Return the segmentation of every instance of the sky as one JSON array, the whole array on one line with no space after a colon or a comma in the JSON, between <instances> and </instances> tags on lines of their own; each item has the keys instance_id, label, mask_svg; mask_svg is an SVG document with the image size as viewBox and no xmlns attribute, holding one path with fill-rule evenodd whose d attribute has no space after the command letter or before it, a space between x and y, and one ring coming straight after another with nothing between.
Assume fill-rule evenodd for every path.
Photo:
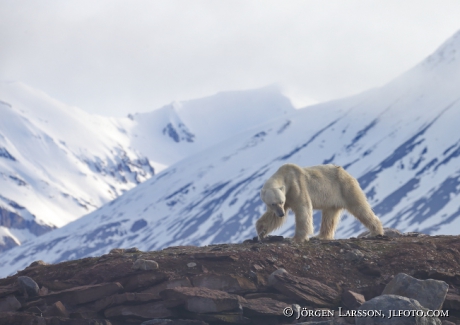
<instances>
[{"instance_id":1,"label":"sky","mask_svg":"<svg viewBox=\"0 0 460 325\"><path fill-rule=\"evenodd\" d=\"M77 0L0 0L0 81L20 81L40 90L63 102L96 114L119 117L132 113L150 111L172 102L204 97L223 91L252 89L277 84L286 96L298 107L348 96L382 85L419 63L459 29L460 0L302 0Z\"/></svg>"}]
</instances>

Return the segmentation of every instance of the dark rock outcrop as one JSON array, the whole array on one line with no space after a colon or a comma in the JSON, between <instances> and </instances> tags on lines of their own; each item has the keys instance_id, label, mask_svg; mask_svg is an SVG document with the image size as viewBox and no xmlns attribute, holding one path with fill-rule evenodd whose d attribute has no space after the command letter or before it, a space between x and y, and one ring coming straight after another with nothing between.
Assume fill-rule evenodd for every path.
<instances>
[{"instance_id":1,"label":"dark rock outcrop","mask_svg":"<svg viewBox=\"0 0 460 325\"><path fill-rule=\"evenodd\" d=\"M225 325L238 324L261 325L309 324L334 325L353 324L386 324L391 320L397 324L438 324L439 320L432 318L396 317L391 318L373 317L355 317L358 311L371 308L392 310L441 308L443 324L460 324L460 260L457 253L460 248L460 237L451 236L427 237L402 236L396 238L382 237L329 241L313 240L303 245L282 240L261 243L253 241L231 245L224 244L204 247L185 246L171 247L157 252L142 252L135 248L113 250L110 254L52 265L36 262L13 276L0 280L0 324L83 325ZM158 262L159 268L131 268L136 260ZM410 298L382 294L385 288L401 295L411 295ZM433 254L434 246L439 254ZM366 271L365 266L375 271Z\"/></svg>"}]
</instances>

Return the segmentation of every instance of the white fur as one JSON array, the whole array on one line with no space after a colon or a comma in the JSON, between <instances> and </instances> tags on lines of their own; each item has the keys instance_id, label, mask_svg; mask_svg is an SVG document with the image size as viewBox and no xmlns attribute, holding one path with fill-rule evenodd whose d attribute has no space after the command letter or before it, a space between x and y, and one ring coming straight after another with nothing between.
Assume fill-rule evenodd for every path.
<instances>
[{"instance_id":1,"label":"white fur","mask_svg":"<svg viewBox=\"0 0 460 325\"><path fill-rule=\"evenodd\" d=\"M322 221L319 235L320 239L333 239L337 225L339 221L342 209L346 209L370 230L372 235L383 235L383 228L380 221L373 212L357 180L348 173L341 167L333 165L322 165L303 168L293 164L285 164L279 168L275 174L267 180L261 191L261 197L266 205L267 210L256 223L256 228L259 238L262 239L284 223L289 208L295 213L296 228L293 240L300 242L307 241L309 235L313 235L313 209L322 210Z\"/></svg>"}]
</instances>

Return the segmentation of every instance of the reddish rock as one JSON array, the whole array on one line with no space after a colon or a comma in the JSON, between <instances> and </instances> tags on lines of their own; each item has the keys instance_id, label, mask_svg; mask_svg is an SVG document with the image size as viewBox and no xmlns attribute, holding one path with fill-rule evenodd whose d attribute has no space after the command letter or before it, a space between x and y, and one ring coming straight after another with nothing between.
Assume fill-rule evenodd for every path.
<instances>
[{"instance_id":1,"label":"reddish rock","mask_svg":"<svg viewBox=\"0 0 460 325\"><path fill-rule=\"evenodd\" d=\"M193 277L191 281L195 287L204 287L210 289L223 291L231 293L251 292L256 290L256 286L252 282L245 278L237 276L231 275L226 275L206 274Z\"/></svg>"},{"instance_id":2,"label":"reddish rock","mask_svg":"<svg viewBox=\"0 0 460 325\"><path fill-rule=\"evenodd\" d=\"M83 309L79 309L76 311L74 311L69 314L69 317L73 319L86 319L88 320L100 318L100 316L96 311L90 310L86 308L81 308Z\"/></svg>"},{"instance_id":3,"label":"reddish rock","mask_svg":"<svg viewBox=\"0 0 460 325\"><path fill-rule=\"evenodd\" d=\"M47 325L45 319L31 314L11 312L1 312L0 315L0 324L3 325L19 325L26 324L43 325Z\"/></svg>"},{"instance_id":4,"label":"reddish rock","mask_svg":"<svg viewBox=\"0 0 460 325\"><path fill-rule=\"evenodd\" d=\"M371 276L379 277L381 276L381 272L377 265L374 263L363 263L356 268L363 274Z\"/></svg>"},{"instance_id":5,"label":"reddish rock","mask_svg":"<svg viewBox=\"0 0 460 325\"><path fill-rule=\"evenodd\" d=\"M332 307L337 305L340 299L340 296L338 292L330 287L312 279L304 278L295 276L288 273L283 273L274 275L276 280L273 286L282 293L295 299L301 300L308 304L311 304L318 307Z\"/></svg>"},{"instance_id":6,"label":"reddish rock","mask_svg":"<svg viewBox=\"0 0 460 325\"><path fill-rule=\"evenodd\" d=\"M17 294L19 293L19 285L15 283L10 285L2 286L0 288L0 298L3 297L10 295Z\"/></svg>"},{"instance_id":7,"label":"reddish rock","mask_svg":"<svg viewBox=\"0 0 460 325\"><path fill-rule=\"evenodd\" d=\"M175 319L153 319L155 320L151 320L143 322L139 325L207 325L209 324L200 320L195 320Z\"/></svg>"},{"instance_id":8,"label":"reddish rock","mask_svg":"<svg viewBox=\"0 0 460 325\"><path fill-rule=\"evenodd\" d=\"M278 301L270 298L259 298L247 300L241 303L243 310L243 314L247 316L283 316L283 309L288 306L285 302Z\"/></svg>"},{"instance_id":9,"label":"reddish rock","mask_svg":"<svg viewBox=\"0 0 460 325\"><path fill-rule=\"evenodd\" d=\"M158 299L162 299L161 298L159 294L160 292L166 289L171 289L179 287L192 287L192 285L190 281L186 276L185 278L170 280L166 281L154 286L140 292L145 293L154 294Z\"/></svg>"},{"instance_id":10,"label":"reddish rock","mask_svg":"<svg viewBox=\"0 0 460 325\"><path fill-rule=\"evenodd\" d=\"M32 306L34 307L31 307L23 310L25 310L25 312L37 315L42 315L43 311L44 310L42 310L38 307L36 306Z\"/></svg>"},{"instance_id":11,"label":"reddish rock","mask_svg":"<svg viewBox=\"0 0 460 325\"><path fill-rule=\"evenodd\" d=\"M288 303L292 303L293 299L285 295L277 293L267 292L258 292L256 293L249 293L244 296L245 300L251 299L266 298L270 298L274 300L282 301Z\"/></svg>"},{"instance_id":12,"label":"reddish rock","mask_svg":"<svg viewBox=\"0 0 460 325\"><path fill-rule=\"evenodd\" d=\"M217 261L237 261L238 257L232 254L227 253L211 252L205 252L203 253L196 253L192 256L197 259L203 259Z\"/></svg>"},{"instance_id":13,"label":"reddish rock","mask_svg":"<svg viewBox=\"0 0 460 325\"><path fill-rule=\"evenodd\" d=\"M148 293L127 293L117 294L106 297L97 301L92 304L92 309L95 311L99 311L116 305L120 305L126 302L133 303L142 303L160 299L159 296L154 294Z\"/></svg>"},{"instance_id":14,"label":"reddish rock","mask_svg":"<svg viewBox=\"0 0 460 325\"><path fill-rule=\"evenodd\" d=\"M345 290L342 294L342 302L344 306L348 309L352 309L351 310L359 308L365 301L365 299L363 295L349 290Z\"/></svg>"},{"instance_id":15,"label":"reddish rock","mask_svg":"<svg viewBox=\"0 0 460 325\"><path fill-rule=\"evenodd\" d=\"M163 281L168 279L168 277L165 273L161 272L153 272L149 271L151 272L146 272L132 275L128 277L121 279L120 282L125 290L126 291L135 291L141 288L145 288L159 283Z\"/></svg>"},{"instance_id":16,"label":"reddish rock","mask_svg":"<svg viewBox=\"0 0 460 325\"><path fill-rule=\"evenodd\" d=\"M239 308L241 302L245 301L245 299L241 297L221 291L204 288L194 288L196 287L189 288L183 287L181 288L167 289L161 292L160 295L165 301L165 303L173 306L176 305L185 304L185 309L191 312L198 313L218 313L218 312L235 310Z\"/></svg>"},{"instance_id":17,"label":"reddish rock","mask_svg":"<svg viewBox=\"0 0 460 325\"><path fill-rule=\"evenodd\" d=\"M68 313L64 305L59 301L57 301L49 307L43 312L43 316L48 317L52 316L63 317L68 317Z\"/></svg>"},{"instance_id":18,"label":"reddish rock","mask_svg":"<svg viewBox=\"0 0 460 325\"><path fill-rule=\"evenodd\" d=\"M104 312L105 317L115 317L119 316L136 317L147 319L158 318L165 318L173 316L173 313L167 308L163 302L152 302L147 304L137 305L123 305L112 307L108 309Z\"/></svg>"},{"instance_id":19,"label":"reddish rock","mask_svg":"<svg viewBox=\"0 0 460 325\"><path fill-rule=\"evenodd\" d=\"M41 289L40 287L39 294L41 296L43 296L48 294L49 292L49 290L45 287L43 285Z\"/></svg>"},{"instance_id":20,"label":"reddish rock","mask_svg":"<svg viewBox=\"0 0 460 325\"><path fill-rule=\"evenodd\" d=\"M81 304L94 301L102 298L106 296L114 294L123 289L123 287L117 282L115 283L104 283L95 285L91 285L76 287L58 292L52 293L41 297L49 303L60 301L64 303L73 304Z\"/></svg>"},{"instance_id":21,"label":"reddish rock","mask_svg":"<svg viewBox=\"0 0 460 325\"><path fill-rule=\"evenodd\" d=\"M0 312L12 312L18 310L20 307L21 309L21 303L17 300L15 296L8 296L4 298L0 298Z\"/></svg>"},{"instance_id":22,"label":"reddish rock","mask_svg":"<svg viewBox=\"0 0 460 325\"><path fill-rule=\"evenodd\" d=\"M447 294L442 307L445 310L455 310L460 311L460 295L451 293L447 293Z\"/></svg>"},{"instance_id":23,"label":"reddish rock","mask_svg":"<svg viewBox=\"0 0 460 325\"><path fill-rule=\"evenodd\" d=\"M200 314L195 314L193 317L211 324L250 324L251 320L248 318L243 316L242 312L220 312L222 313ZM269 325L268 323L263 325Z\"/></svg>"}]
</instances>

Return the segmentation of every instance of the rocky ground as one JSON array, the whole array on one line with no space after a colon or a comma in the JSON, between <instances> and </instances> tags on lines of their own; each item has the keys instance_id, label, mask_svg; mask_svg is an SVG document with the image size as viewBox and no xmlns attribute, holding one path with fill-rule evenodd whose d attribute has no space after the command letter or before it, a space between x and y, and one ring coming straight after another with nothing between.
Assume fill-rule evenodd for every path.
<instances>
[{"instance_id":1,"label":"rocky ground","mask_svg":"<svg viewBox=\"0 0 460 325\"><path fill-rule=\"evenodd\" d=\"M135 249L113 249L110 254L51 265L38 261L14 275L0 280L0 324L82 324L146 324L174 325L235 324L271 325L321 321L325 324L355 323L355 317L338 317L339 306L343 313L359 308L362 303L382 294L385 286L401 272L418 279L444 280L447 297L440 292L442 309L449 311L449 317L441 317L443 324L460 324L460 236L429 236L413 233L397 237L355 238L328 241L316 240L300 245L279 237L270 237L264 244L252 239L240 244L225 244L200 247L186 246L170 247L160 251L142 252ZM296 311L298 307L318 311L296 321ZM293 308L294 315L288 318L282 314L285 307ZM329 315L328 310L335 311L335 316Z\"/></svg>"}]
</instances>

